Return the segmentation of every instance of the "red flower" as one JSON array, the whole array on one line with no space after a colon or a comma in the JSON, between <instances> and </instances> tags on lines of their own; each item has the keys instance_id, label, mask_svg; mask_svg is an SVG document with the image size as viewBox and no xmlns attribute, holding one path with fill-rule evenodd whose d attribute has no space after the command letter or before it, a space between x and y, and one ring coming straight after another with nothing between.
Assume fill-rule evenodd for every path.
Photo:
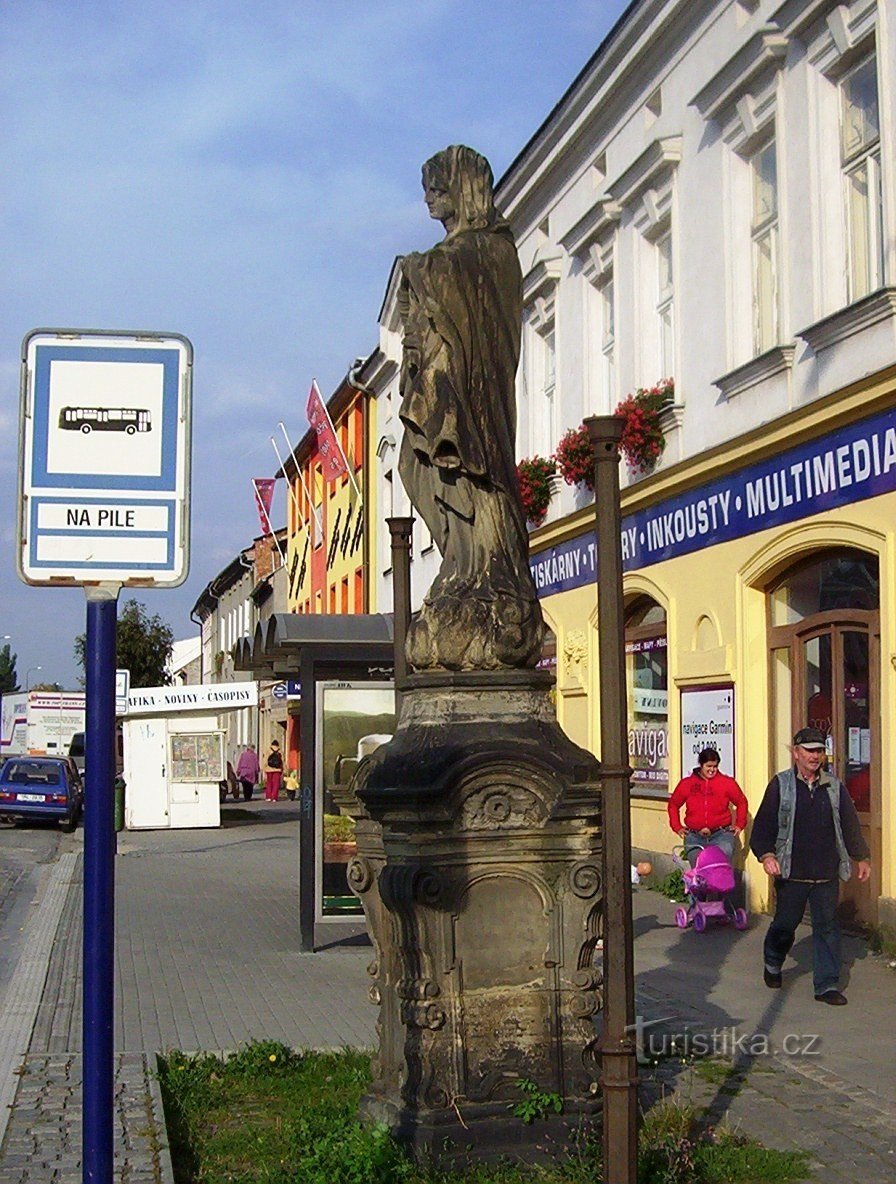
<instances>
[{"instance_id":1,"label":"red flower","mask_svg":"<svg viewBox=\"0 0 896 1184\"><path fill-rule=\"evenodd\" d=\"M664 379L651 388L641 388L621 401L614 412L625 421L620 448L632 467L643 472L649 470L662 453L666 443L660 420L662 411L674 400L674 379Z\"/></svg>"},{"instance_id":2,"label":"red flower","mask_svg":"<svg viewBox=\"0 0 896 1184\"><path fill-rule=\"evenodd\" d=\"M580 427L569 429L560 440L555 455L558 469L565 481L571 485L583 484L589 491L593 491L594 469L594 452L587 429L583 423Z\"/></svg>"},{"instance_id":3,"label":"red flower","mask_svg":"<svg viewBox=\"0 0 896 1184\"><path fill-rule=\"evenodd\" d=\"M517 473L520 497L526 520L534 526L539 526L544 520L553 492L551 479L556 471L556 465L553 457L546 458L536 456L519 461L517 467Z\"/></svg>"}]
</instances>

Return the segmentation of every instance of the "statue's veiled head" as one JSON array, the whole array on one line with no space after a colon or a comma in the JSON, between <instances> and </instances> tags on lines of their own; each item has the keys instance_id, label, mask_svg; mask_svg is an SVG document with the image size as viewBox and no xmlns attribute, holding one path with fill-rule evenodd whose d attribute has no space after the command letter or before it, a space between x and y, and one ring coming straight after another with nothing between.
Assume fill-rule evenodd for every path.
<instances>
[{"instance_id":1,"label":"statue's veiled head","mask_svg":"<svg viewBox=\"0 0 896 1184\"><path fill-rule=\"evenodd\" d=\"M431 216L443 222L450 233L471 229L484 229L500 221L494 203L492 170L487 160L480 154L465 146L453 145L436 154L425 163L422 170L422 180Z\"/></svg>"}]
</instances>

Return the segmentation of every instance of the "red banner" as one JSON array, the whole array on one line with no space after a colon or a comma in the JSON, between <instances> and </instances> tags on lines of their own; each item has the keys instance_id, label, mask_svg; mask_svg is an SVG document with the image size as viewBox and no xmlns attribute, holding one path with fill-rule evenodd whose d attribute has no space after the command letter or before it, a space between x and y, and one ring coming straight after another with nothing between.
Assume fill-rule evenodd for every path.
<instances>
[{"instance_id":1,"label":"red banner","mask_svg":"<svg viewBox=\"0 0 896 1184\"><path fill-rule=\"evenodd\" d=\"M316 383L313 381L306 405L306 413L310 425L317 435L318 449L321 456L323 473L327 481L331 481L347 474L348 466L346 458L341 448L333 425Z\"/></svg>"},{"instance_id":2,"label":"red banner","mask_svg":"<svg viewBox=\"0 0 896 1184\"><path fill-rule=\"evenodd\" d=\"M273 532L270 522L270 512L275 484L275 478L259 478L253 480L256 504L263 534L272 534Z\"/></svg>"}]
</instances>

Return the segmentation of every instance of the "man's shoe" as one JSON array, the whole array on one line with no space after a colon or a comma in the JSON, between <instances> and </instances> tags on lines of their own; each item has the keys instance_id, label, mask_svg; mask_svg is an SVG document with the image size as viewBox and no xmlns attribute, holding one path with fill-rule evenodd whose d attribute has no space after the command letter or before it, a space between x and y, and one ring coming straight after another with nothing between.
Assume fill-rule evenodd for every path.
<instances>
[{"instance_id":1,"label":"man's shoe","mask_svg":"<svg viewBox=\"0 0 896 1184\"><path fill-rule=\"evenodd\" d=\"M848 1001L846 997L839 990L830 990L823 993L815 995L816 1001L835 1006L842 1006L847 1005Z\"/></svg>"},{"instance_id":2,"label":"man's shoe","mask_svg":"<svg viewBox=\"0 0 896 1184\"><path fill-rule=\"evenodd\" d=\"M765 985L770 988L775 989L782 987L782 973L779 971L775 972L771 971L765 966L763 969L763 977Z\"/></svg>"}]
</instances>

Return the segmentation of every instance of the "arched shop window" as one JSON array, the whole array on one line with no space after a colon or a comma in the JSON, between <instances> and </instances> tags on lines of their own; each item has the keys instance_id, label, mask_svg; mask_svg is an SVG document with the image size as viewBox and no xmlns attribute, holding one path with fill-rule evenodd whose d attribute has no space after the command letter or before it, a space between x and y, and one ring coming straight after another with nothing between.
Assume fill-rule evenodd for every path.
<instances>
[{"instance_id":1,"label":"arched shop window","mask_svg":"<svg viewBox=\"0 0 896 1184\"><path fill-rule=\"evenodd\" d=\"M816 554L787 570L768 591L772 718L772 767L779 768L794 731L806 725L821 729L826 737L828 766L844 782L862 816L874 811L879 781L879 573L877 557L861 551L842 549Z\"/></svg>"},{"instance_id":2,"label":"arched shop window","mask_svg":"<svg viewBox=\"0 0 896 1184\"><path fill-rule=\"evenodd\" d=\"M628 715L629 759L633 772L631 785L633 793L645 796L665 796L668 790L668 675L666 614L661 605L645 594L631 600L626 609L625 642Z\"/></svg>"}]
</instances>

